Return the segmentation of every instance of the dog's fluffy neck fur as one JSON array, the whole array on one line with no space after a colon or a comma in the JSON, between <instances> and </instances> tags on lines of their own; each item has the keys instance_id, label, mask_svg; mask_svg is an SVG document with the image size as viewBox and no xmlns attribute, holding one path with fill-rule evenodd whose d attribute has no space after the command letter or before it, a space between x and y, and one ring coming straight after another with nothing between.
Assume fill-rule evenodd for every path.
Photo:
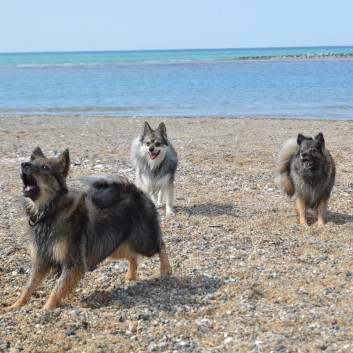
<instances>
[{"instance_id":1,"label":"dog's fluffy neck fur","mask_svg":"<svg viewBox=\"0 0 353 353\"><path fill-rule=\"evenodd\" d=\"M23 197L22 202L23 207L29 218L30 224L35 223L34 225L44 219L50 218L52 216L56 214L56 210L58 205L64 207L70 203L70 199L69 192L65 191L57 195L52 199L45 201L47 202L34 201L27 197Z\"/></svg>"}]
</instances>

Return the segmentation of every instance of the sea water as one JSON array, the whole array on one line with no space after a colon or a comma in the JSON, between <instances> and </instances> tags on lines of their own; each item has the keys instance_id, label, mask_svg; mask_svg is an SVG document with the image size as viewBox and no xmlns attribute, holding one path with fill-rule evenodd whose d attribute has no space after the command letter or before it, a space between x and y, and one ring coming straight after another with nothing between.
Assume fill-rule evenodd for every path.
<instances>
[{"instance_id":1,"label":"sea water","mask_svg":"<svg viewBox=\"0 0 353 353\"><path fill-rule=\"evenodd\" d=\"M324 55L353 54L353 47L325 47L320 48L219 49L93 52L55 53L30 53L0 54L0 114L71 114L137 116L232 116L343 119L353 120L353 57L330 58Z\"/></svg>"}]
</instances>

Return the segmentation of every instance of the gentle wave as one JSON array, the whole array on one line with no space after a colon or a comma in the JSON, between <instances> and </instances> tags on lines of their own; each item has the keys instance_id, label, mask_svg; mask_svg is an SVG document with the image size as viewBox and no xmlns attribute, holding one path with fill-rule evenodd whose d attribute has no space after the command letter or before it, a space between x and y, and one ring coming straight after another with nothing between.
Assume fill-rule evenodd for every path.
<instances>
[{"instance_id":1,"label":"gentle wave","mask_svg":"<svg viewBox=\"0 0 353 353\"><path fill-rule=\"evenodd\" d=\"M336 110L351 111L349 110L353 111L353 105L332 105L330 106L321 106L320 108L324 110Z\"/></svg>"},{"instance_id":2,"label":"gentle wave","mask_svg":"<svg viewBox=\"0 0 353 353\"><path fill-rule=\"evenodd\" d=\"M33 108L0 108L0 113L26 113L30 114L45 113L83 113L88 112L86 113L93 112L113 112L119 113L117 112L132 111L138 111L142 109L147 109L140 107L116 107L94 106L88 106L84 107L54 107L37 109Z\"/></svg>"},{"instance_id":3,"label":"gentle wave","mask_svg":"<svg viewBox=\"0 0 353 353\"><path fill-rule=\"evenodd\" d=\"M175 61L174 59L169 61L152 61L130 62L112 62L104 63L106 62L96 63L71 63L39 64L22 64L16 65L17 68L22 69L33 69L68 68L79 68L102 67L127 66L127 65L131 66L136 65L134 66L143 65L158 65L163 66L170 65L174 65L186 63L193 63L208 61L219 61L217 60L199 60L201 61L193 60L181 60ZM4 69L8 67L0 64L0 69Z\"/></svg>"}]
</instances>

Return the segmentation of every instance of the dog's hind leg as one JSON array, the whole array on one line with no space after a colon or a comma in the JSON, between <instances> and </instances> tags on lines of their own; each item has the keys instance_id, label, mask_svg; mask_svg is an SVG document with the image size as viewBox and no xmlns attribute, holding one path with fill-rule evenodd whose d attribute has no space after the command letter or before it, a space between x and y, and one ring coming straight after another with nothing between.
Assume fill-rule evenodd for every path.
<instances>
[{"instance_id":1,"label":"dog's hind leg","mask_svg":"<svg viewBox=\"0 0 353 353\"><path fill-rule=\"evenodd\" d=\"M17 301L12 305L5 309L9 310L18 308L26 304L31 295L36 289L43 281L49 269L46 267L35 265L32 268L30 277L26 286L23 292Z\"/></svg>"},{"instance_id":2,"label":"dog's hind leg","mask_svg":"<svg viewBox=\"0 0 353 353\"><path fill-rule=\"evenodd\" d=\"M322 199L321 201L320 199L317 210L318 214L318 226L322 226L325 224L325 220L328 207L328 200L326 199Z\"/></svg>"},{"instance_id":3,"label":"dog's hind leg","mask_svg":"<svg viewBox=\"0 0 353 353\"><path fill-rule=\"evenodd\" d=\"M306 215L306 205L305 200L298 198L295 201L295 208L298 214L300 224L304 226L308 226Z\"/></svg>"},{"instance_id":4,"label":"dog's hind leg","mask_svg":"<svg viewBox=\"0 0 353 353\"><path fill-rule=\"evenodd\" d=\"M164 279L170 277L172 274L172 269L169 262L168 256L166 250L165 242L162 239L161 250L159 251L160 265L160 275L162 279Z\"/></svg>"},{"instance_id":5,"label":"dog's hind leg","mask_svg":"<svg viewBox=\"0 0 353 353\"><path fill-rule=\"evenodd\" d=\"M115 260L124 259L124 258L128 260L129 267L127 272L125 275L125 280L136 280L136 272L138 265L138 255L134 252L132 250L128 243L124 242L110 255L110 259Z\"/></svg>"},{"instance_id":6,"label":"dog's hind leg","mask_svg":"<svg viewBox=\"0 0 353 353\"><path fill-rule=\"evenodd\" d=\"M51 310L56 308L60 306L61 302L66 296L72 292L78 282L83 276L85 272L83 268L76 266L69 268L63 268L61 275L55 287L51 293L46 303L43 308L43 310Z\"/></svg>"},{"instance_id":7,"label":"dog's hind leg","mask_svg":"<svg viewBox=\"0 0 353 353\"><path fill-rule=\"evenodd\" d=\"M135 255L131 254L131 255L126 256L126 258L128 261L129 266L128 269L127 273L125 275L125 280L131 281L132 280L136 280L136 272L138 265L137 259L137 255Z\"/></svg>"}]
</instances>

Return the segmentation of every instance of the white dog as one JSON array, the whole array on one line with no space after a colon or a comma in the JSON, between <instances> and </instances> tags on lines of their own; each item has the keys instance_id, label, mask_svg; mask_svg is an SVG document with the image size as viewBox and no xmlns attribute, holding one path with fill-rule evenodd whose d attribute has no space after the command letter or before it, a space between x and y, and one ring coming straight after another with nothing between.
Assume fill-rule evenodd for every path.
<instances>
[{"instance_id":1,"label":"white dog","mask_svg":"<svg viewBox=\"0 0 353 353\"><path fill-rule=\"evenodd\" d=\"M166 213L173 213L174 197L174 178L178 163L177 155L167 136L165 123L160 123L157 129L154 131L146 121L144 127L143 134L134 141L131 148L131 162L136 171L136 184L143 190L150 195L157 207L162 207L165 198L166 204Z\"/></svg>"}]
</instances>

